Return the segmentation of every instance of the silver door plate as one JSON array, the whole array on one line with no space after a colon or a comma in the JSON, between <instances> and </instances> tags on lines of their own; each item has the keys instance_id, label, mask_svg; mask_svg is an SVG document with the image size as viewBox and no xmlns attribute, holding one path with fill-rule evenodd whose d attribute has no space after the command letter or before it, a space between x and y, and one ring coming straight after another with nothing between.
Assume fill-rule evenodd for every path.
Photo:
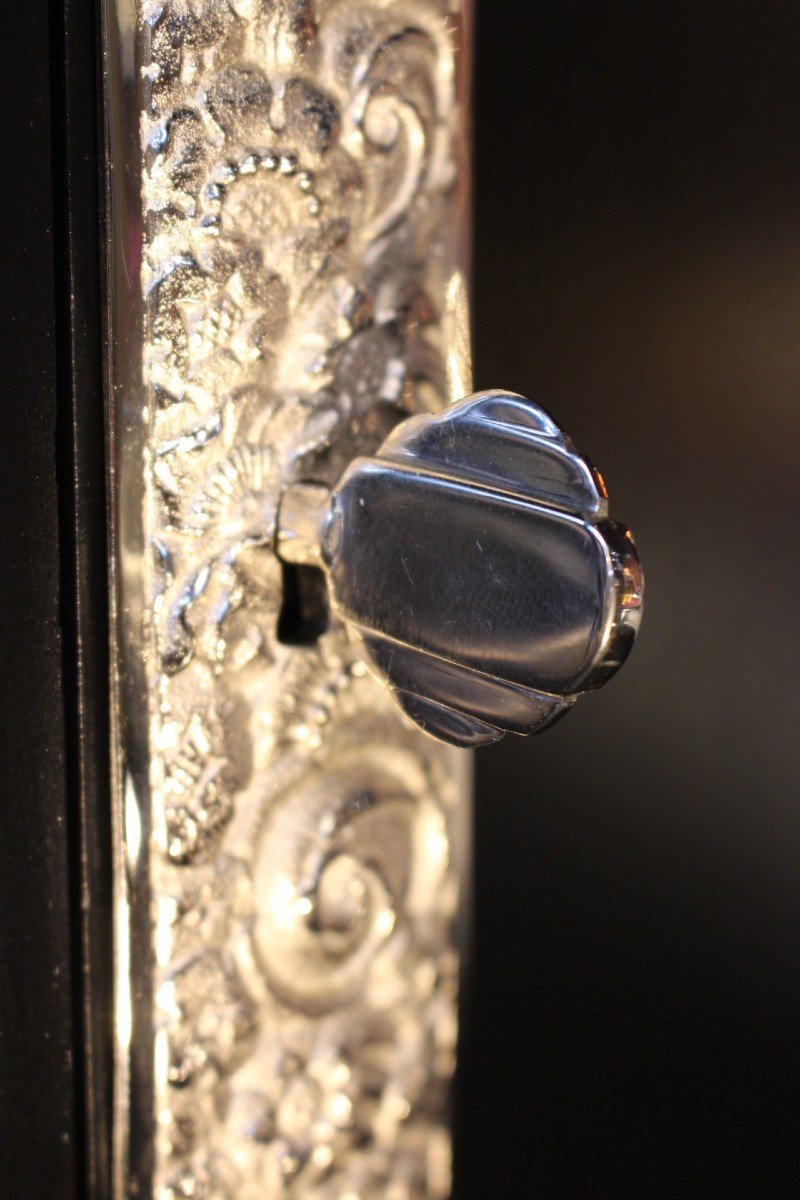
<instances>
[{"instance_id":1,"label":"silver door plate","mask_svg":"<svg viewBox=\"0 0 800 1200\"><path fill-rule=\"evenodd\" d=\"M435 411L470 390L465 286L466 176L463 148L469 20L465 5L441 0L106 0L104 15L109 196L109 465L113 562L116 839L116 1193L160 1200L408 1200L449 1194L448 1083L455 1063L457 962L455 927L466 830L467 760L404 723L388 695L362 668L336 622L314 645L288 645L277 637L284 580L271 546L279 491L301 477L332 485L353 456L373 451L395 421L415 411Z\"/></svg>"}]
</instances>

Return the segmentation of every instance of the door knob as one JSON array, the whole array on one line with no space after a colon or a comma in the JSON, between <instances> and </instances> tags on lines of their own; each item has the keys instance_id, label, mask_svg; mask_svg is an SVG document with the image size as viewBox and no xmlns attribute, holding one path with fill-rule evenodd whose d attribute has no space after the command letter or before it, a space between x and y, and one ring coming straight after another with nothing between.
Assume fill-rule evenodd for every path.
<instances>
[{"instance_id":1,"label":"door knob","mask_svg":"<svg viewBox=\"0 0 800 1200\"><path fill-rule=\"evenodd\" d=\"M282 495L277 526L277 552L285 562L322 567L327 578L330 613L350 629L368 666L385 682L406 714L430 734L461 746L478 746L496 741L507 732L532 733L544 729L568 711L581 694L602 684L620 667L630 651L642 616L643 577L632 538L624 526L609 520L605 483L545 411L532 401L508 392L490 391L470 396L436 415L416 415L398 425L374 456L354 460L333 490L314 482L293 483Z\"/></svg>"},{"instance_id":2,"label":"door knob","mask_svg":"<svg viewBox=\"0 0 800 1200\"><path fill-rule=\"evenodd\" d=\"M108 430L114 903L91 823L86 828L85 894L96 897L86 942L115 949L115 992L90 1015L86 1051L105 1044L114 1011L113 1118L90 1131L94 1155L119 1197L222 1200L444 1200L450 1194L448 1092L456 1058L459 894L469 843L468 760L438 740L471 747L548 725L623 661L640 619L641 575L628 533L608 521L604 485L548 416L530 400L498 391L451 403L470 390L468 254L471 0L107 0L102 7L108 198ZM85 1086L98 1113L107 1106L108 1065L101 1053ZM109 976L103 948L85 990ZM97 804L88 785L80 812Z\"/></svg>"}]
</instances>

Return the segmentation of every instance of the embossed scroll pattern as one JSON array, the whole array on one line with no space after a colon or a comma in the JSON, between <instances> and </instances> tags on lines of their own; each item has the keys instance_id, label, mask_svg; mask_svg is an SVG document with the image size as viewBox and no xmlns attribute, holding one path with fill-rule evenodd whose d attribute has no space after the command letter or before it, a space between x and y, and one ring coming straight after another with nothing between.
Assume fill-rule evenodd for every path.
<instances>
[{"instance_id":1,"label":"embossed scroll pattern","mask_svg":"<svg viewBox=\"0 0 800 1200\"><path fill-rule=\"evenodd\" d=\"M458 873L453 846L461 792L452 753L404 725L381 687L359 667L341 630L332 626L314 646L286 646L276 637L283 580L272 546L277 495L294 478L334 481L356 452L373 450L393 423L411 411L438 408L454 396L452 330L460 287L454 245L458 108L453 94L459 4L438 0L141 0L139 34L144 53L143 161L146 438L145 532L152 553L145 568L153 844L155 1148L152 1191L157 1200L407 1200L448 1195L447 1085L454 1061L456 960L452 944Z\"/></svg>"}]
</instances>

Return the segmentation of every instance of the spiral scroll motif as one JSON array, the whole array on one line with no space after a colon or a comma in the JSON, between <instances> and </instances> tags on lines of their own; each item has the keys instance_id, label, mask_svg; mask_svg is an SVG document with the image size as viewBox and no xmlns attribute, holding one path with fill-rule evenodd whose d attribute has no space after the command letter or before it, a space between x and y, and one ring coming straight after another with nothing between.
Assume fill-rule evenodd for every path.
<instances>
[{"instance_id":1,"label":"spiral scroll motif","mask_svg":"<svg viewBox=\"0 0 800 1200\"><path fill-rule=\"evenodd\" d=\"M259 901L253 940L261 966L274 992L292 1007L308 1012L326 1012L353 1001L379 983L372 979L383 956L397 957L393 945L407 938L396 929L402 914L413 915L422 905L421 888L428 904L444 884L448 870L446 824L417 758L392 746L378 746L331 758L268 813L254 870L254 889Z\"/></svg>"},{"instance_id":2,"label":"spiral scroll motif","mask_svg":"<svg viewBox=\"0 0 800 1200\"><path fill-rule=\"evenodd\" d=\"M277 639L282 577L272 549L277 496L295 478L334 482L353 455L373 450L393 424L410 412L440 408L466 385L464 349L454 352L454 330L464 325L456 214L460 113L454 89L461 2L442 0L140 0L138 40L142 51L144 367L148 426L144 520L151 553L146 570L151 748L155 1134L152 1192L156 1200L421 1200L448 1195L446 1095L454 1057L456 960L452 944L459 868L454 848L463 799L453 753L402 724L390 699L355 660L344 632L334 624L313 647L288 646Z\"/></svg>"}]
</instances>

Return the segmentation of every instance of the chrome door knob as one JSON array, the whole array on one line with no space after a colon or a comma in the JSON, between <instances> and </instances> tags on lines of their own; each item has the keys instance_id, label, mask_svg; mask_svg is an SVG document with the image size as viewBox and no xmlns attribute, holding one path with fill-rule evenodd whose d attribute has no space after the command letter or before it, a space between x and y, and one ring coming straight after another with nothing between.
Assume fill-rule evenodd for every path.
<instances>
[{"instance_id":1,"label":"chrome door knob","mask_svg":"<svg viewBox=\"0 0 800 1200\"><path fill-rule=\"evenodd\" d=\"M415 416L399 425L373 457L354 460L333 491L314 483L293 484L282 497L278 523L278 552L286 561L320 564L327 575L331 611L358 638L366 662L386 682L404 711L427 732L461 746L493 743L507 732L530 733L544 729L565 713L582 693L605 682L627 658L642 617L643 577L630 532L607 517L607 496L602 479L541 407L518 395L493 390L468 397L439 414Z\"/></svg>"}]
</instances>

